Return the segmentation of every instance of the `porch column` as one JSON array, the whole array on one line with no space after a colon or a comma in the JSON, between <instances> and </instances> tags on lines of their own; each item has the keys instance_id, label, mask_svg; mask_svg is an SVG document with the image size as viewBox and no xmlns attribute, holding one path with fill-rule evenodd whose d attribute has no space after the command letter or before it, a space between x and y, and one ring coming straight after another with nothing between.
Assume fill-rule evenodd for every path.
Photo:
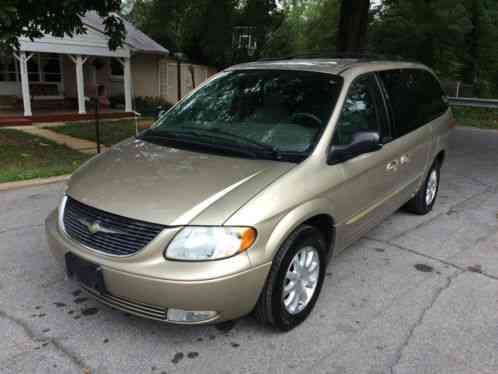
<instances>
[{"instance_id":1,"label":"porch column","mask_svg":"<svg viewBox=\"0 0 498 374\"><path fill-rule=\"evenodd\" d=\"M27 62L31 59L32 55L27 56L25 52L20 52L19 55L14 54L14 57L18 60L20 64L21 86L22 94L23 98L24 116L32 116L31 101L29 83L29 79L27 66Z\"/></svg>"},{"instance_id":2,"label":"porch column","mask_svg":"<svg viewBox=\"0 0 498 374\"><path fill-rule=\"evenodd\" d=\"M131 86L132 82L131 69L131 62L129 57L128 57L118 60L122 63L124 72L124 85L125 107L125 111L127 112L131 112L133 111L132 104L132 91Z\"/></svg>"},{"instance_id":3,"label":"porch column","mask_svg":"<svg viewBox=\"0 0 498 374\"><path fill-rule=\"evenodd\" d=\"M80 54L76 56L69 56L75 64L76 68L77 91L78 99L78 114L85 114L86 112L85 98L84 87L84 77L83 66L86 61L88 57L83 58Z\"/></svg>"}]
</instances>

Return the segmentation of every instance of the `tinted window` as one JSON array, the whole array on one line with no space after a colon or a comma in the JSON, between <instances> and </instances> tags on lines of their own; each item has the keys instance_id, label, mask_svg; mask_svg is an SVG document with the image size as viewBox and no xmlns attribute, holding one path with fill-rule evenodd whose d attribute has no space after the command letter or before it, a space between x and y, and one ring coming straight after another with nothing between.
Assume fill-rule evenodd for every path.
<instances>
[{"instance_id":1,"label":"tinted window","mask_svg":"<svg viewBox=\"0 0 498 374\"><path fill-rule=\"evenodd\" d=\"M396 135L401 136L408 133L433 120L444 113L447 108L444 98L444 94L439 84L432 74L425 70L407 69L401 70L384 71L377 73L385 87L392 112L393 119L395 124Z\"/></svg>"},{"instance_id":2,"label":"tinted window","mask_svg":"<svg viewBox=\"0 0 498 374\"><path fill-rule=\"evenodd\" d=\"M421 94L419 98L420 102L422 105L422 111L423 119L425 123L429 122L444 114L448 108L446 96L439 83L433 75L427 71L419 70L415 72L419 81L420 91Z\"/></svg>"},{"instance_id":3,"label":"tinted window","mask_svg":"<svg viewBox=\"0 0 498 374\"><path fill-rule=\"evenodd\" d=\"M377 110L379 97L378 87L376 82L372 75L365 75L355 80L350 87L342 111L341 116L336 126L332 143L334 145L347 145L351 143L354 135L359 132L370 131L379 131L379 114ZM380 117L385 120L384 116Z\"/></svg>"}]
</instances>

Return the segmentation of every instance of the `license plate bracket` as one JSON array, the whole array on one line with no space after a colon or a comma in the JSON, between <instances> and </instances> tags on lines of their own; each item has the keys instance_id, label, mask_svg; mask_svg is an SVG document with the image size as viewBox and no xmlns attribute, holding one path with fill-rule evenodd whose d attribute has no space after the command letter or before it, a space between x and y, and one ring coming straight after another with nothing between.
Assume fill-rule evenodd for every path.
<instances>
[{"instance_id":1,"label":"license plate bracket","mask_svg":"<svg viewBox=\"0 0 498 374\"><path fill-rule=\"evenodd\" d=\"M65 257L66 271L69 277L73 277L85 286L97 291L101 294L107 293L101 267L98 265L81 258L71 253L66 253Z\"/></svg>"}]
</instances>

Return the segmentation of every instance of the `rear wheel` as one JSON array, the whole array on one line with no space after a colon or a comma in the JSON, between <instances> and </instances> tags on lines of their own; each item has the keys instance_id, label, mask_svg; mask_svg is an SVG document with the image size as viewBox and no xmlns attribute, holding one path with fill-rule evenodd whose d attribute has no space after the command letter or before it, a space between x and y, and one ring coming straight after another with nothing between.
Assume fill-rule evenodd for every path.
<instances>
[{"instance_id":1,"label":"rear wheel","mask_svg":"<svg viewBox=\"0 0 498 374\"><path fill-rule=\"evenodd\" d=\"M275 257L265 286L261 294L255 309L255 316L260 322L274 326L280 330L287 331L293 328L305 320L315 305L323 283L326 259L326 245L321 232L312 226L303 225L296 230L285 242Z\"/></svg>"},{"instance_id":2,"label":"rear wheel","mask_svg":"<svg viewBox=\"0 0 498 374\"><path fill-rule=\"evenodd\" d=\"M440 165L438 161L435 161L431 168L425 181L425 182L417 193L406 205L406 209L411 212L416 214L423 215L428 213L432 210L436 200L437 194L439 189L440 175Z\"/></svg>"}]
</instances>

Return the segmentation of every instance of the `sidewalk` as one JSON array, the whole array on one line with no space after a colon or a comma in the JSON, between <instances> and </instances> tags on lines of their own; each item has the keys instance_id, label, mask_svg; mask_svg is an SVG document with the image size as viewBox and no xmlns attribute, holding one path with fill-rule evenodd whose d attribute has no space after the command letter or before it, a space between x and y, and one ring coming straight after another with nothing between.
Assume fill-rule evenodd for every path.
<instances>
[{"instance_id":1,"label":"sidewalk","mask_svg":"<svg viewBox=\"0 0 498 374\"><path fill-rule=\"evenodd\" d=\"M49 184L66 181L70 178L70 175L63 175L59 176L44 178L39 178L27 180L20 181L8 182L0 183L0 191L4 191L21 188L39 186Z\"/></svg>"},{"instance_id":2,"label":"sidewalk","mask_svg":"<svg viewBox=\"0 0 498 374\"><path fill-rule=\"evenodd\" d=\"M20 127L12 127L17 130L21 131L45 138L50 140L56 143L64 145L70 148L81 152L90 154L95 153L98 145L94 142L58 133L47 129L36 127L28 126L24 127L18 126ZM101 146L102 150L107 149L102 144Z\"/></svg>"}]
</instances>

